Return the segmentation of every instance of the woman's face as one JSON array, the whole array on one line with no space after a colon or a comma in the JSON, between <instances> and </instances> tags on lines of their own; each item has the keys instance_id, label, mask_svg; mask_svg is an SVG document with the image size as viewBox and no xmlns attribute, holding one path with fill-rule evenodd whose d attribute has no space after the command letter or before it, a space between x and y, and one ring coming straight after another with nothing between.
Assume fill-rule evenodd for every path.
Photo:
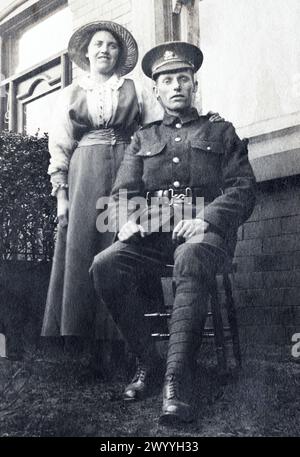
<instances>
[{"instance_id":1,"label":"woman's face","mask_svg":"<svg viewBox=\"0 0 300 457\"><path fill-rule=\"evenodd\" d=\"M114 37L110 32L106 31L97 31L93 36L89 44L86 56L90 62L90 67L91 73L96 72L102 74L109 75L113 74L120 52L120 48L118 43Z\"/></svg>"}]
</instances>

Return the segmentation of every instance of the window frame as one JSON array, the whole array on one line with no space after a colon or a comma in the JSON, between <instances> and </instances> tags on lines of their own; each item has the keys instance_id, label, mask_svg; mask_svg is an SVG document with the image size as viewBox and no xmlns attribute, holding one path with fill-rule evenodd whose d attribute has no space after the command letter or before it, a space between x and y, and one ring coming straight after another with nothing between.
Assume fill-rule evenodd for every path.
<instances>
[{"instance_id":1,"label":"window frame","mask_svg":"<svg viewBox=\"0 0 300 457\"><path fill-rule=\"evenodd\" d=\"M155 42L158 44L168 41L184 41L199 45L200 38L199 15L199 2L195 0L154 0L154 11L155 33Z\"/></svg>"},{"instance_id":2,"label":"window frame","mask_svg":"<svg viewBox=\"0 0 300 457\"><path fill-rule=\"evenodd\" d=\"M26 104L33 100L44 96L57 90L64 88L72 82L72 65L68 55L67 50L63 50L58 53L21 72L13 74L6 78L0 81L0 131L7 129L8 123L8 130L12 131L25 132L24 108ZM3 50L4 48L3 41L8 39L8 49L12 50L13 46L13 35L41 19L45 18L52 13L69 4L67 0L40 0L23 11L13 16L5 22L0 23L0 75L12 67L11 62L11 51L4 56ZM45 80L49 84L49 89L35 96L33 92L35 88L41 80ZM42 73L59 65L60 67L60 77L48 78ZM24 93L17 95L18 85L28 79L32 79L28 90ZM5 63L3 59L7 59Z\"/></svg>"},{"instance_id":3,"label":"window frame","mask_svg":"<svg viewBox=\"0 0 300 457\"><path fill-rule=\"evenodd\" d=\"M1 110L1 122L0 129L5 130L5 119L7 110L2 100L6 98L6 106L8 106L8 130L13 131L19 131L24 132L25 128L24 121L24 106L31 101L63 88L70 84L72 80L72 66L66 50L63 51L28 69L22 72L12 76L0 82L0 89L4 89L7 93L7 97L2 97ZM48 80L43 73L50 68L59 64L61 68L60 76ZM17 95L17 90L18 84L31 77L34 76L27 92ZM33 93L34 89L41 80L45 80L49 84L49 89L41 94L37 95Z\"/></svg>"}]
</instances>

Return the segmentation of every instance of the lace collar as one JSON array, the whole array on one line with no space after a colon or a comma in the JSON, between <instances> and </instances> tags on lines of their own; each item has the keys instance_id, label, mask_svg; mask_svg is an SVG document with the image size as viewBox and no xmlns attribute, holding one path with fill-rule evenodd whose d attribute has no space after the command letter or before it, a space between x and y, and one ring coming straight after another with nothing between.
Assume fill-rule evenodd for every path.
<instances>
[{"instance_id":1,"label":"lace collar","mask_svg":"<svg viewBox=\"0 0 300 457\"><path fill-rule=\"evenodd\" d=\"M123 84L125 80L123 77L120 77L115 74L113 74L108 80L103 83L97 83L93 81L89 75L84 76L78 80L78 82L79 86L86 90L96 90L102 88L109 88L112 90L117 91Z\"/></svg>"}]
</instances>

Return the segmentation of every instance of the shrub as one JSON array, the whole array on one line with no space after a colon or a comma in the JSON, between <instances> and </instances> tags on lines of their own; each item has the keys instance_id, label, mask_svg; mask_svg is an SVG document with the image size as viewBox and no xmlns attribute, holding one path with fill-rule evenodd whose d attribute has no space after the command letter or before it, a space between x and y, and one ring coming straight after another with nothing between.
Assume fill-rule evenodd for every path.
<instances>
[{"instance_id":1,"label":"shrub","mask_svg":"<svg viewBox=\"0 0 300 457\"><path fill-rule=\"evenodd\" d=\"M1 229L0 238L0 259L5 260L19 259L34 261L49 261L53 256L54 238L55 200L50 196L51 187L47 173L49 158L47 135L40 137L17 133L7 132L0 132L0 225Z\"/></svg>"}]
</instances>

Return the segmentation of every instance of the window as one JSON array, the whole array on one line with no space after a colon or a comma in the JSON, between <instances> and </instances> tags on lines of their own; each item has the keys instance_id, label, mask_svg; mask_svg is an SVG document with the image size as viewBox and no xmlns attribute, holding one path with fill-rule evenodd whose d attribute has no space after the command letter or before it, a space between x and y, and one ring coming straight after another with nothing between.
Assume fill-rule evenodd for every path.
<instances>
[{"instance_id":1,"label":"window","mask_svg":"<svg viewBox=\"0 0 300 457\"><path fill-rule=\"evenodd\" d=\"M57 92L51 92L44 96L27 102L24 106L24 123L26 127L26 132L32 134L42 134L48 131L49 114L52 113L52 109L56 100ZM48 85L45 81L44 86Z\"/></svg>"},{"instance_id":2,"label":"window","mask_svg":"<svg viewBox=\"0 0 300 457\"><path fill-rule=\"evenodd\" d=\"M68 40L72 31L72 24L71 13L69 9L65 7L54 12L47 17L41 19L36 22L33 22L8 36L4 43L5 64L4 68L7 75L8 76L21 72L39 63L63 50L67 47Z\"/></svg>"},{"instance_id":3,"label":"window","mask_svg":"<svg viewBox=\"0 0 300 457\"><path fill-rule=\"evenodd\" d=\"M65 1L54 0L46 2L42 0L36 3L35 8L28 8L27 19L21 18L18 22L18 15L3 31L0 25L0 32L2 39L2 69L1 73L5 75L5 79L0 82L1 95L0 100L0 128L32 134L47 132L51 109L55 99L57 91L71 82L71 67L66 50L68 40L72 32L72 18L71 13Z\"/></svg>"}]
</instances>

